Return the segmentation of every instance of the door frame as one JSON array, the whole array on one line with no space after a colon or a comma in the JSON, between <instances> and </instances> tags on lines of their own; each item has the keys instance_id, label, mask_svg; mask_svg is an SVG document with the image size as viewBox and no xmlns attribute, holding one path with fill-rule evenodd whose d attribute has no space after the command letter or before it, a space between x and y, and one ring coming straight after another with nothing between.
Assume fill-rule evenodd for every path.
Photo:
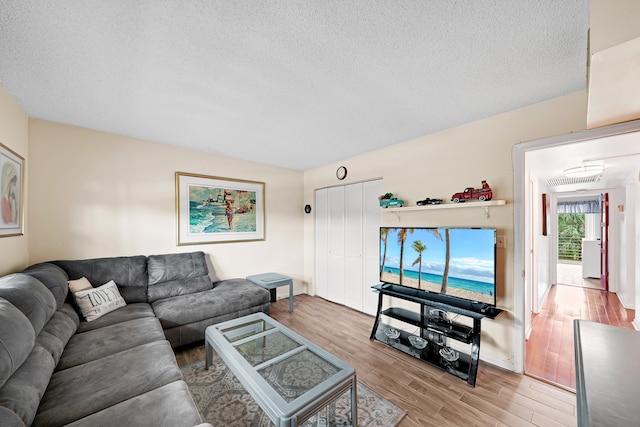
<instances>
[{"instance_id":1,"label":"door frame","mask_svg":"<svg viewBox=\"0 0 640 427\"><path fill-rule=\"evenodd\" d=\"M606 192L600 195L600 229L601 233L600 244L600 281L603 288L607 291L609 291L609 271L610 267L609 262L609 224L610 220L609 215L609 194Z\"/></svg>"},{"instance_id":2,"label":"door frame","mask_svg":"<svg viewBox=\"0 0 640 427\"><path fill-rule=\"evenodd\" d=\"M518 373L524 373L525 341L525 318L526 314L525 306L530 306L531 301L527 302L527 298L531 298L530 280L526 280L531 274L526 255L526 246L527 239L532 237L525 234L529 232L526 226L529 215L529 206L530 200L526 198L529 172L525 160L525 154L530 151L555 147L636 132L640 131L640 119L629 122L589 130L516 144L513 148L514 180L514 275L513 280L514 290L513 294L514 324L514 352L513 359L514 371Z\"/></svg>"}]
</instances>

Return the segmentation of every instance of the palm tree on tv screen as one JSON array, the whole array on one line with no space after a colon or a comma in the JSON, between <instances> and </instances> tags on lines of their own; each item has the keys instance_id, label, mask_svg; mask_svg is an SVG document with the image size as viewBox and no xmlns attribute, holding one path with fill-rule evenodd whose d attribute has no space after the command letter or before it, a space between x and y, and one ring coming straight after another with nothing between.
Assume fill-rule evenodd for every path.
<instances>
[{"instance_id":1,"label":"palm tree on tv screen","mask_svg":"<svg viewBox=\"0 0 640 427\"><path fill-rule=\"evenodd\" d=\"M414 229L412 228L401 228L398 232L398 243L400 247L399 268L399 284L403 284L403 267L404 245L408 233L413 233Z\"/></svg>"},{"instance_id":2,"label":"palm tree on tv screen","mask_svg":"<svg viewBox=\"0 0 640 427\"><path fill-rule=\"evenodd\" d=\"M418 284L418 289L421 289L421 283L422 261L422 253L428 248L419 240L417 240L413 242L412 247L417 253L418 251L418 257L412 264L412 266L419 265Z\"/></svg>"},{"instance_id":3,"label":"palm tree on tv screen","mask_svg":"<svg viewBox=\"0 0 640 427\"><path fill-rule=\"evenodd\" d=\"M449 229L445 229L446 241L446 261L444 270L443 275L443 282L445 285L444 292L441 287L441 294L446 292L446 286L447 278L449 267ZM428 231L434 235L438 240L442 241L443 239L439 229L438 228L428 229ZM419 281L419 288L420 286L420 278L421 274L420 272Z\"/></svg>"},{"instance_id":4,"label":"palm tree on tv screen","mask_svg":"<svg viewBox=\"0 0 640 427\"><path fill-rule=\"evenodd\" d=\"M447 293L447 288L449 268L450 258L450 231L447 227L445 230L446 254L445 252L445 266L443 271L441 288L440 293L445 294ZM440 238L441 240L441 235Z\"/></svg>"},{"instance_id":5,"label":"palm tree on tv screen","mask_svg":"<svg viewBox=\"0 0 640 427\"><path fill-rule=\"evenodd\" d=\"M380 269L380 273L384 272L384 268L386 261L387 243L389 231L388 228L384 228L380 230L380 239L384 246L381 264Z\"/></svg>"}]
</instances>

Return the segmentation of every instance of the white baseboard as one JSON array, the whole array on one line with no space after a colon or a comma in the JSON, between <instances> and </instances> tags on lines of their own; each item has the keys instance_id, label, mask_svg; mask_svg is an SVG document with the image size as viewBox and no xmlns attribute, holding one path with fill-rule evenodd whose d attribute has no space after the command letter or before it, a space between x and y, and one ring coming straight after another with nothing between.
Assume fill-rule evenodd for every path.
<instances>
[{"instance_id":1,"label":"white baseboard","mask_svg":"<svg viewBox=\"0 0 640 427\"><path fill-rule=\"evenodd\" d=\"M488 363L506 370L516 373L515 365L511 361L507 360L503 360L494 358L490 356L483 356L481 353L480 360L484 362Z\"/></svg>"}]
</instances>

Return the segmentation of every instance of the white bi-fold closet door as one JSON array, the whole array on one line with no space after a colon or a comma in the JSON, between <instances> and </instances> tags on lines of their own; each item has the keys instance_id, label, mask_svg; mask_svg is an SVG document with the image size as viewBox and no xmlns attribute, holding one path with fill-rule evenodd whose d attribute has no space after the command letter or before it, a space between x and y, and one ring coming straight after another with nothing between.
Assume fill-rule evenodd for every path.
<instances>
[{"instance_id":1,"label":"white bi-fold closet door","mask_svg":"<svg viewBox=\"0 0 640 427\"><path fill-rule=\"evenodd\" d=\"M379 282L379 229L382 224L382 215L379 208L378 199L383 190L382 179L365 182L316 190L316 294L326 299L374 315L377 307L377 295L371 291L371 286Z\"/></svg>"}]
</instances>

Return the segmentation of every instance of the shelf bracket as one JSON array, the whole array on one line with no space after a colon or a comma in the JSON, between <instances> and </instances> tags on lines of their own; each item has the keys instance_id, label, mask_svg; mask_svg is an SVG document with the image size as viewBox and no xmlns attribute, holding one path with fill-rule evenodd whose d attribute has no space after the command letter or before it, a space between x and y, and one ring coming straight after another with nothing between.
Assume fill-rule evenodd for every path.
<instances>
[{"instance_id":1,"label":"shelf bracket","mask_svg":"<svg viewBox=\"0 0 640 427\"><path fill-rule=\"evenodd\" d=\"M485 222L489 222L490 218L490 211L489 206L485 206Z\"/></svg>"}]
</instances>

